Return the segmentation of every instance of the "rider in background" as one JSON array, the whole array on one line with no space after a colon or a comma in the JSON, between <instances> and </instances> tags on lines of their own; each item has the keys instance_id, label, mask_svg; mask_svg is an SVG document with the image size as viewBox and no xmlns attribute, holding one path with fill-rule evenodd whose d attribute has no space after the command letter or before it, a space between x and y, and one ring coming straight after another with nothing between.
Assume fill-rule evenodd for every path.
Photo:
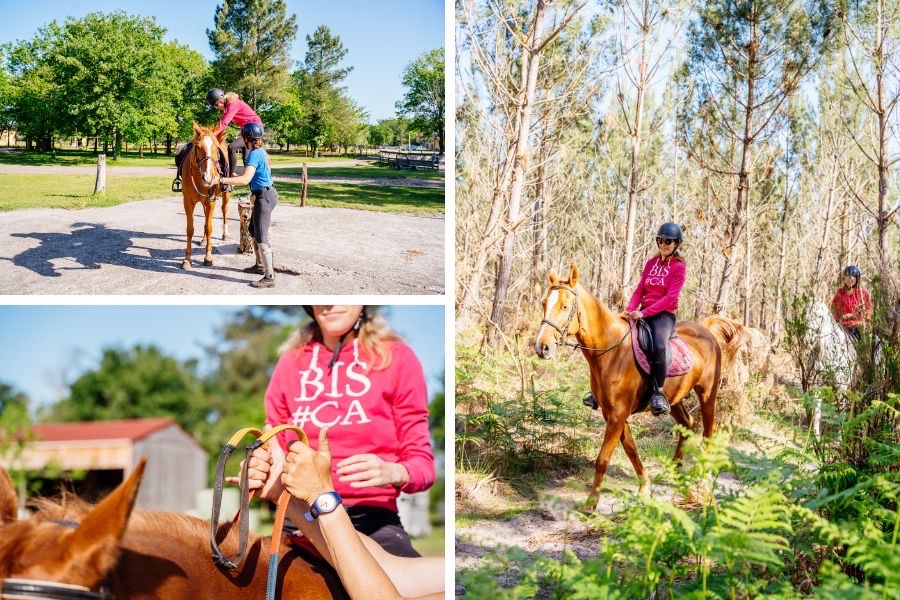
<instances>
[{"instance_id":1,"label":"rider in background","mask_svg":"<svg viewBox=\"0 0 900 600\"><path fill-rule=\"evenodd\" d=\"M218 88L212 88L207 95L207 102L210 107L223 112L219 125L215 132L220 142L223 141L226 129L233 121L237 126L242 128L249 123L258 123L262 128L262 120L248 104L240 99L236 93L232 92L226 93ZM230 176L235 176L236 160L236 153L238 149L242 149L246 147L243 137L240 135L228 145L228 156L230 172ZM245 154L245 165L248 158Z\"/></svg>"},{"instance_id":2,"label":"rider in background","mask_svg":"<svg viewBox=\"0 0 900 600\"><path fill-rule=\"evenodd\" d=\"M430 442L426 383L423 369L413 350L406 345L374 307L357 305L310 305L303 307L311 318L279 349L281 353L265 394L266 421L268 425L292 424L305 430L314 449L320 428L330 426L330 445L335 464L332 477L356 529L369 536L392 555L418 557L399 518L397 500L401 492L412 493L428 490L435 481L435 466ZM283 450L297 437L284 432L278 436Z\"/></svg>"},{"instance_id":3,"label":"rider in background","mask_svg":"<svg viewBox=\"0 0 900 600\"><path fill-rule=\"evenodd\" d=\"M842 285L837 291L831 302L831 312L837 322L841 324L850 336L857 342L861 340L861 329L871 317L873 312L870 294L865 288L860 286L861 270L855 265L848 265L844 271L842 277Z\"/></svg>"},{"instance_id":4,"label":"rider in background","mask_svg":"<svg viewBox=\"0 0 900 600\"><path fill-rule=\"evenodd\" d=\"M659 253L653 256L646 262L637 288L633 294L626 310L627 316L633 319L643 319L649 326L652 333L655 356L647 356L650 364L650 384L652 388L650 403L653 416L658 416L670 413L669 403L662 390L666 376L666 351L668 342L676 323L675 312L678 306L680 292L686 280L686 264L677 252L682 240L682 231L679 225L669 222L660 226L656 238Z\"/></svg>"},{"instance_id":5,"label":"rider in background","mask_svg":"<svg viewBox=\"0 0 900 600\"><path fill-rule=\"evenodd\" d=\"M249 228L257 263L243 271L263 275L262 279L251 283L252 287L263 288L275 287L273 257L269 229L271 222L271 214L278 202L278 195L274 186L268 156L263 147L263 127L255 122L249 122L242 127L240 137L249 150L246 160L245 172L240 176L221 177L219 183L223 184L250 185L253 206Z\"/></svg>"}]
</instances>

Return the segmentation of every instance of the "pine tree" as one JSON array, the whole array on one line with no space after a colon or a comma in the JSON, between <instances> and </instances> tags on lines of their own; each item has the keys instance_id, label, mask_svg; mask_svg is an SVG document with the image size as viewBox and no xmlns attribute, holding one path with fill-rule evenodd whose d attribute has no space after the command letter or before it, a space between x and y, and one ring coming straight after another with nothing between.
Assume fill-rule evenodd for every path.
<instances>
[{"instance_id":1,"label":"pine tree","mask_svg":"<svg viewBox=\"0 0 900 600\"><path fill-rule=\"evenodd\" d=\"M212 70L218 87L235 91L255 109L277 99L288 84L288 72L290 65L289 51L297 32L296 15L287 16L285 0L224 0L223 4L217 6L213 29L206 30L210 46L216 57L212 64Z\"/></svg>"}]
</instances>

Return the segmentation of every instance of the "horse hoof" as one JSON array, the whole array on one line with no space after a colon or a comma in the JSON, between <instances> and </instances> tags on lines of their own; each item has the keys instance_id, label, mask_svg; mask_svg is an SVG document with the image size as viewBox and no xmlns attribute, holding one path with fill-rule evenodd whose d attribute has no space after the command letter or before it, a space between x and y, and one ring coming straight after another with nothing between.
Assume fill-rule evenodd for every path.
<instances>
[{"instance_id":1,"label":"horse hoof","mask_svg":"<svg viewBox=\"0 0 900 600\"><path fill-rule=\"evenodd\" d=\"M181 265L182 269L187 270L191 270L192 268L191 261L190 261L186 259L184 260L183 260Z\"/></svg>"},{"instance_id":2,"label":"horse hoof","mask_svg":"<svg viewBox=\"0 0 900 600\"><path fill-rule=\"evenodd\" d=\"M206 259L205 257L204 261L204 265L207 266L212 266L213 264L213 260L211 259Z\"/></svg>"}]
</instances>

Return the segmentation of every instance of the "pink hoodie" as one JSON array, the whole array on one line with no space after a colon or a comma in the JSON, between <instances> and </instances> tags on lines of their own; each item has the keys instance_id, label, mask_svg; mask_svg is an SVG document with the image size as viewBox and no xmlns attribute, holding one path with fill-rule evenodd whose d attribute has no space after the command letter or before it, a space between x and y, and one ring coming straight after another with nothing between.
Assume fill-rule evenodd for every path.
<instances>
[{"instance_id":1,"label":"pink hoodie","mask_svg":"<svg viewBox=\"0 0 900 600\"><path fill-rule=\"evenodd\" d=\"M233 121L239 128L249 122L255 122L262 125L262 121L249 105L242 100L237 99L226 103L224 113L220 121L219 127L216 131L216 135L222 132Z\"/></svg>"},{"instance_id":2,"label":"pink hoodie","mask_svg":"<svg viewBox=\"0 0 900 600\"><path fill-rule=\"evenodd\" d=\"M370 505L397 511L396 499L401 491L411 493L427 489L435 482L435 470L428 427L427 391L423 369L413 351L401 342L391 342L392 361L386 369L375 371L364 347L354 340L341 348L338 360L330 372L328 366L333 354L329 348L318 342L284 353L276 365L265 396L266 422L272 425L288 423L301 427L308 436L311 447L317 448L320 428L328 424L333 468L332 474L335 487L347 505ZM399 489L392 486L355 488L339 480L335 472L337 463L349 456L367 453L375 454L384 460L404 464L409 474L409 481ZM295 434L281 434L278 439L284 449L297 438Z\"/></svg>"},{"instance_id":3,"label":"pink hoodie","mask_svg":"<svg viewBox=\"0 0 900 600\"><path fill-rule=\"evenodd\" d=\"M676 258L670 258L664 261L657 255L649 259L645 265L638 286L633 295L627 308L628 312L634 311L640 306L644 317L649 317L664 311L675 314L678 305L680 292L685 282L686 276L686 270L684 262Z\"/></svg>"}]
</instances>

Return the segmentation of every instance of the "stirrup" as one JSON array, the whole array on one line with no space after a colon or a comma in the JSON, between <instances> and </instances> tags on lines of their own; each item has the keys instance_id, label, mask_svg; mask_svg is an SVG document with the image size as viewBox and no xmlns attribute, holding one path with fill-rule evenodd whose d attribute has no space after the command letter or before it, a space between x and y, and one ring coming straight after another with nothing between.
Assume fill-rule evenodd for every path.
<instances>
[{"instance_id":1,"label":"stirrup","mask_svg":"<svg viewBox=\"0 0 900 600\"><path fill-rule=\"evenodd\" d=\"M181 192L182 191L181 182L181 177L177 177L173 180L172 184L171 189L173 193Z\"/></svg>"},{"instance_id":2,"label":"stirrup","mask_svg":"<svg viewBox=\"0 0 900 600\"><path fill-rule=\"evenodd\" d=\"M593 410L597 410L599 407L597 401L592 392L593 391L589 391L583 398L582 403Z\"/></svg>"},{"instance_id":3,"label":"stirrup","mask_svg":"<svg viewBox=\"0 0 900 600\"><path fill-rule=\"evenodd\" d=\"M651 413L655 416L662 416L670 413L671 409L668 400L660 389L655 389L651 394L650 400L651 408Z\"/></svg>"}]
</instances>

